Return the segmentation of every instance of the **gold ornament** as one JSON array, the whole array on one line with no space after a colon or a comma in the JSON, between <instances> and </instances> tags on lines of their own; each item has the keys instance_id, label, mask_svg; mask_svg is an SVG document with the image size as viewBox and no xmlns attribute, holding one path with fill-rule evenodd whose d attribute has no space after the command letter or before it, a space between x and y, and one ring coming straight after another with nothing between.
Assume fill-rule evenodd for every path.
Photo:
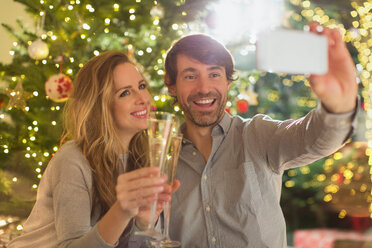
<instances>
[{"instance_id":1,"label":"gold ornament","mask_svg":"<svg viewBox=\"0 0 372 248\"><path fill-rule=\"evenodd\" d=\"M24 91L22 84L22 80L19 80L15 88L13 89L6 88L5 87L4 92L9 98L9 100L6 110L11 110L14 106L14 108L18 108L22 110L25 110L26 106L26 100L32 97L32 93L31 93Z\"/></svg>"},{"instance_id":2,"label":"gold ornament","mask_svg":"<svg viewBox=\"0 0 372 248\"><path fill-rule=\"evenodd\" d=\"M250 88L247 92L246 90L246 94L249 98L249 101L250 105L256 106L257 104L258 106L258 99L257 101L258 95L253 89L252 87L251 90Z\"/></svg>"}]
</instances>

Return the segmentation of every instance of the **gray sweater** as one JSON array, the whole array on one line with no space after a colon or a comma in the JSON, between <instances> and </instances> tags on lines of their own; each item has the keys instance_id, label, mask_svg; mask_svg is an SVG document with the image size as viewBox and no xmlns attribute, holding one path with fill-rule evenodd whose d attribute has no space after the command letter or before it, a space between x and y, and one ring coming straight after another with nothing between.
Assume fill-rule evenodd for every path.
<instances>
[{"instance_id":1,"label":"gray sweater","mask_svg":"<svg viewBox=\"0 0 372 248\"><path fill-rule=\"evenodd\" d=\"M24 247L31 248L64 247L75 248L85 248L83 247L95 248L127 247L130 238L134 230L133 219L128 225L125 231L122 235L117 246L113 246L105 242L101 237L97 229L97 223L99 219L99 206L91 216L93 191L92 184L92 173L81 151L72 140L63 145L51 160L46 169L40 183L37 194L37 199L31 213L24 226L24 234L9 242L9 248L20 248ZM120 173L125 172L126 156L121 156Z\"/></svg>"}]
</instances>

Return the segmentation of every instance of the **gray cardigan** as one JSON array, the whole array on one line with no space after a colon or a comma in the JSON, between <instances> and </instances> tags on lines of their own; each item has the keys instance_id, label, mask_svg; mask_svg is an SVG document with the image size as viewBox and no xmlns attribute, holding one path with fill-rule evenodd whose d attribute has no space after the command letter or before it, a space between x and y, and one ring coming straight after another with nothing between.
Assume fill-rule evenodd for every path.
<instances>
[{"instance_id":1,"label":"gray cardigan","mask_svg":"<svg viewBox=\"0 0 372 248\"><path fill-rule=\"evenodd\" d=\"M24 226L24 234L9 242L9 248L20 248L24 247L31 248L64 247L75 248L108 248L115 247L105 242L100 236L97 229L97 223L99 219L99 206L93 215L91 215L92 205L92 176L91 171L81 151L72 140L63 145L51 160L46 169L40 183L37 194L37 199L31 213ZM133 221L131 221L119 241L119 247L127 247L129 239L134 229ZM125 171L126 157L122 155L120 169L121 173Z\"/></svg>"}]
</instances>

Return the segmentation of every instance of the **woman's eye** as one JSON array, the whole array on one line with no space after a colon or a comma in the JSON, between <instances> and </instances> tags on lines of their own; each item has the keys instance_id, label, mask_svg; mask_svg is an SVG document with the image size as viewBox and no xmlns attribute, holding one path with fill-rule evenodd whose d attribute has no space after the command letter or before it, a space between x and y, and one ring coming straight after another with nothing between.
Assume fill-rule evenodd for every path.
<instances>
[{"instance_id":1,"label":"woman's eye","mask_svg":"<svg viewBox=\"0 0 372 248\"><path fill-rule=\"evenodd\" d=\"M139 89L146 89L147 87L147 85L145 84L140 84L139 87Z\"/></svg>"},{"instance_id":2,"label":"woman's eye","mask_svg":"<svg viewBox=\"0 0 372 248\"><path fill-rule=\"evenodd\" d=\"M120 95L120 97L122 97L126 96L130 94L129 90L127 90L123 91Z\"/></svg>"}]
</instances>

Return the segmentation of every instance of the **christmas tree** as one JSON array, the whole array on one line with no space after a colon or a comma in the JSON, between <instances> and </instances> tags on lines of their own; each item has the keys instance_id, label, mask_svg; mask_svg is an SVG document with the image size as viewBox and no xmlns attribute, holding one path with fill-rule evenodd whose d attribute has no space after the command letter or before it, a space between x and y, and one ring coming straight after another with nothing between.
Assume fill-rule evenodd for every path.
<instances>
[{"instance_id":1,"label":"christmas tree","mask_svg":"<svg viewBox=\"0 0 372 248\"><path fill-rule=\"evenodd\" d=\"M154 93L162 91L163 57L171 42L183 34L188 22L198 18L207 1L179 1L167 0L159 2L135 0L113 1L100 0L96 1L67 1L19 0L18 2L25 5L26 11L35 18L36 30L29 30L19 21L17 27L12 27L4 23L3 27L14 37L14 46L11 51L13 58L11 64L0 64L0 80L7 82L8 86L0 90L1 109L0 116L0 213L23 217L27 216L35 200L37 187L47 163L58 149L62 128L62 111L72 87L72 81L83 64L94 56L104 51L116 49L127 52L131 59L143 67L144 75L148 80Z\"/></svg>"},{"instance_id":2,"label":"christmas tree","mask_svg":"<svg viewBox=\"0 0 372 248\"><path fill-rule=\"evenodd\" d=\"M28 13L34 17L36 26L35 30L27 30L21 21L16 28L2 23L14 39L13 59L10 64L0 64L0 80L7 82L8 86L0 90L0 213L23 218L27 216L34 202L38 184L48 162L59 147L59 140L62 130L62 110L77 72L90 58L104 51L115 49L124 51L143 68L144 75L150 84L156 108L181 114L178 106L174 106L163 85L163 72L164 55L174 40L183 35L194 32L202 32L215 35L220 20L226 22L238 13L222 9L223 16L218 16L218 4L225 1L199 0L161 0L157 1L137 0L60 0L56 1L44 0L15 0L25 6ZM311 93L306 76L268 73L256 71L252 66L250 50L254 45L248 37L223 34L221 38L232 53L238 70L239 79L232 84L226 111L248 117L258 113L265 113L276 119L300 118L317 105L317 100ZM303 29L307 22L316 21L326 26L339 28L342 33L358 69L361 93L367 114L371 109L371 35L371 23L370 12L372 4L370 0L344 1L304 0L283 0L285 7L280 26L293 29ZM317 176L324 173L327 160L320 160L314 164L298 169L289 171L284 175L283 200L287 207L283 206L290 230L294 229L318 224L311 220L291 218L290 212L305 210L315 212L324 201L324 195L320 196L319 191L326 187L325 180L319 181ZM248 9L252 6L249 1L237 0L226 3L233 3ZM263 19L270 15L269 10L261 9ZM250 2L271 4L269 0L255 1ZM248 24L257 21L246 15ZM370 126L366 136L371 140ZM238 28L238 33L245 33L243 28ZM372 117L369 113L367 120L372 121Z\"/></svg>"}]
</instances>

